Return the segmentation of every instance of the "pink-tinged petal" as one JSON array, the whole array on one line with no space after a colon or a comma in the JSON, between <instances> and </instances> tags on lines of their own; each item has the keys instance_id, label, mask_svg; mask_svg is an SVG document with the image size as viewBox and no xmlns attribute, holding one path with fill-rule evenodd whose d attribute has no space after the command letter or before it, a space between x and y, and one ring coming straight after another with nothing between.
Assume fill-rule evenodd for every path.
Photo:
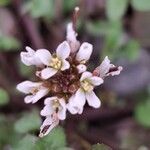
<instances>
[{"instance_id":1,"label":"pink-tinged petal","mask_svg":"<svg viewBox=\"0 0 150 150\"><path fill-rule=\"evenodd\" d=\"M117 69L113 71L112 67L111 69L110 67L109 74L108 72L106 76L112 75L111 76L119 75L120 73L123 69L124 68L120 66L118 67L113 66ZM111 70L112 68L112 72Z\"/></svg>"},{"instance_id":2,"label":"pink-tinged petal","mask_svg":"<svg viewBox=\"0 0 150 150\"><path fill-rule=\"evenodd\" d=\"M48 50L44 49L40 49L38 50L37 50L35 54L37 58L38 57L40 59L43 64L48 66L50 62L52 57L50 52Z\"/></svg>"},{"instance_id":3,"label":"pink-tinged petal","mask_svg":"<svg viewBox=\"0 0 150 150\"><path fill-rule=\"evenodd\" d=\"M92 85L97 86L101 85L104 81L102 78L95 76L93 76L88 79Z\"/></svg>"},{"instance_id":4,"label":"pink-tinged petal","mask_svg":"<svg viewBox=\"0 0 150 150\"><path fill-rule=\"evenodd\" d=\"M101 64L98 69L99 69L99 73L101 78L106 77L104 76L108 73L111 66L110 61L108 58L108 57L107 55Z\"/></svg>"},{"instance_id":5,"label":"pink-tinged petal","mask_svg":"<svg viewBox=\"0 0 150 150\"><path fill-rule=\"evenodd\" d=\"M70 65L68 61L64 60L62 60L62 65L61 70L63 71L69 69Z\"/></svg>"},{"instance_id":6,"label":"pink-tinged petal","mask_svg":"<svg viewBox=\"0 0 150 150\"><path fill-rule=\"evenodd\" d=\"M34 96L33 95L29 95L24 98L24 102L27 104L32 103Z\"/></svg>"},{"instance_id":7,"label":"pink-tinged petal","mask_svg":"<svg viewBox=\"0 0 150 150\"><path fill-rule=\"evenodd\" d=\"M57 73L58 70L48 67L44 69L41 71L41 78L46 80L47 79L48 79Z\"/></svg>"},{"instance_id":8,"label":"pink-tinged petal","mask_svg":"<svg viewBox=\"0 0 150 150\"><path fill-rule=\"evenodd\" d=\"M50 118L52 117L50 116L48 117L47 117L40 128L40 132L39 137L41 137L45 136L54 128L59 124L59 120L57 119Z\"/></svg>"},{"instance_id":9,"label":"pink-tinged petal","mask_svg":"<svg viewBox=\"0 0 150 150\"><path fill-rule=\"evenodd\" d=\"M78 72L78 73L82 73L86 71L87 67L85 65L81 64L77 66Z\"/></svg>"},{"instance_id":10,"label":"pink-tinged petal","mask_svg":"<svg viewBox=\"0 0 150 150\"><path fill-rule=\"evenodd\" d=\"M67 119L66 118L66 104L64 100L65 99L60 99L59 101L61 105L57 114L58 114L58 118L61 120Z\"/></svg>"},{"instance_id":11,"label":"pink-tinged petal","mask_svg":"<svg viewBox=\"0 0 150 150\"><path fill-rule=\"evenodd\" d=\"M30 93L32 89L41 85L43 83L39 82L34 82L28 81L24 81L20 83L19 83L16 88L18 89L16 90L20 90L18 91L25 93L26 94Z\"/></svg>"},{"instance_id":12,"label":"pink-tinged petal","mask_svg":"<svg viewBox=\"0 0 150 150\"><path fill-rule=\"evenodd\" d=\"M88 61L89 60L93 50L93 46L90 44L86 42L84 42L81 46L76 56L76 60L80 62L84 61Z\"/></svg>"},{"instance_id":13,"label":"pink-tinged petal","mask_svg":"<svg viewBox=\"0 0 150 150\"><path fill-rule=\"evenodd\" d=\"M56 51L57 57L61 59L65 59L69 57L70 53L70 47L68 43L66 42L68 41L66 41L62 42L57 48Z\"/></svg>"},{"instance_id":14,"label":"pink-tinged petal","mask_svg":"<svg viewBox=\"0 0 150 150\"><path fill-rule=\"evenodd\" d=\"M67 26L67 37L66 35L67 41L70 41L74 43L77 41L76 36L77 38L77 34L73 28L73 24L71 23L70 22Z\"/></svg>"},{"instance_id":15,"label":"pink-tinged petal","mask_svg":"<svg viewBox=\"0 0 150 150\"><path fill-rule=\"evenodd\" d=\"M80 81L82 81L91 77L92 77L92 73L87 71L85 72L81 75Z\"/></svg>"},{"instance_id":16,"label":"pink-tinged petal","mask_svg":"<svg viewBox=\"0 0 150 150\"><path fill-rule=\"evenodd\" d=\"M99 108L101 104L100 100L93 91L91 92L87 92L86 94L86 98L89 105L90 106L94 107L95 108Z\"/></svg>"}]
</instances>

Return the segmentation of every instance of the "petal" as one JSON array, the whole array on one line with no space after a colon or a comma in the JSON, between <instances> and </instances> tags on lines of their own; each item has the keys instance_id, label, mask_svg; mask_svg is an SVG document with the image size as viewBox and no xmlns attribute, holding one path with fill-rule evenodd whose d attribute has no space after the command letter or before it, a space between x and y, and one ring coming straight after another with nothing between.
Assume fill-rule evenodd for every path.
<instances>
[{"instance_id":1,"label":"petal","mask_svg":"<svg viewBox=\"0 0 150 150\"><path fill-rule=\"evenodd\" d=\"M42 88L44 89L40 89L35 95L33 99L32 103L36 103L37 101L43 97L48 94L49 90L46 88Z\"/></svg>"},{"instance_id":2,"label":"petal","mask_svg":"<svg viewBox=\"0 0 150 150\"><path fill-rule=\"evenodd\" d=\"M81 61L79 62L84 61L88 61L91 55L93 50L93 46L90 44L86 42L84 42L81 46L76 56L76 60Z\"/></svg>"},{"instance_id":3,"label":"petal","mask_svg":"<svg viewBox=\"0 0 150 150\"><path fill-rule=\"evenodd\" d=\"M99 69L100 77L102 78L108 73L111 66L110 61L108 58L108 57L107 55L101 64L98 69Z\"/></svg>"},{"instance_id":4,"label":"petal","mask_svg":"<svg viewBox=\"0 0 150 150\"><path fill-rule=\"evenodd\" d=\"M89 105L90 106L94 107L95 108L99 108L101 104L100 99L96 96L94 92L93 91L89 93L87 91L86 96L86 98Z\"/></svg>"},{"instance_id":5,"label":"petal","mask_svg":"<svg viewBox=\"0 0 150 150\"><path fill-rule=\"evenodd\" d=\"M77 66L78 72L78 73L82 73L86 71L87 67L85 65L81 64Z\"/></svg>"},{"instance_id":6,"label":"petal","mask_svg":"<svg viewBox=\"0 0 150 150\"><path fill-rule=\"evenodd\" d=\"M27 103L32 103L30 102L35 103L37 102L37 101L43 97L48 93L48 89L44 88L40 90L34 95L30 95L26 96L24 100L26 104Z\"/></svg>"},{"instance_id":7,"label":"petal","mask_svg":"<svg viewBox=\"0 0 150 150\"><path fill-rule=\"evenodd\" d=\"M49 104L47 105L42 109L40 113L42 117L43 116L49 116L53 114L54 113L54 109L53 109L52 105Z\"/></svg>"},{"instance_id":8,"label":"petal","mask_svg":"<svg viewBox=\"0 0 150 150\"><path fill-rule=\"evenodd\" d=\"M58 70L48 67L44 69L41 71L41 78L45 79L49 79L51 77L55 74L56 74Z\"/></svg>"},{"instance_id":9,"label":"petal","mask_svg":"<svg viewBox=\"0 0 150 150\"><path fill-rule=\"evenodd\" d=\"M57 57L63 59L65 59L69 57L70 53L70 47L68 43L66 42L68 41L65 41L59 45L56 50Z\"/></svg>"},{"instance_id":10,"label":"petal","mask_svg":"<svg viewBox=\"0 0 150 150\"><path fill-rule=\"evenodd\" d=\"M40 132L39 137L41 137L45 136L55 127L59 124L59 120L58 119L54 120L53 121L53 117L52 119L49 115L49 117L47 117L40 128Z\"/></svg>"},{"instance_id":11,"label":"petal","mask_svg":"<svg viewBox=\"0 0 150 150\"><path fill-rule=\"evenodd\" d=\"M64 60L63 59L62 64L61 70L63 71L67 69L69 69L70 65L68 61Z\"/></svg>"},{"instance_id":12,"label":"petal","mask_svg":"<svg viewBox=\"0 0 150 150\"><path fill-rule=\"evenodd\" d=\"M104 82L102 78L95 76L91 77L90 76L89 80L92 85L96 86L100 85Z\"/></svg>"},{"instance_id":13,"label":"petal","mask_svg":"<svg viewBox=\"0 0 150 150\"><path fill-rule=\"evenodd\" d=\"M75 100L77 104L78 102L78 104L83 106L83 104L84 106L86 101L85 98L85 94L82 89L78 89L76 93L75 94Z\"/></svg>"},{"instance_id":14,"label":"petal","mask_svg":"<svg viewBox=\"0 0 150 150\"><path fill-rule=\"evenodd\" d=\"M58 99L56 96L54 97L49 97L45 99L44 104L46 105L50 104L52 100Z\"/></svg>"},{"instance_id":15,"label":"petal","mask_svg":"<svg viewBox=\"0 0 150 150\"><path fill-rule=\"evenodd\" d=\"M59 101L60 101L61 106L57 114L58 114L58 118L61 120L67 119L66 118L66 105L64 99L60 99Z\"/></svg>"},{"instance_id":16,"label":"petal","mask_svg":"<svg viewBox=\"0 0 150 150\"><path fill-rule=\"evenodd\" d=\"M87 79L91 77L92 77L92 73L87 71L85 72L81 75L80 81L84 81L82 80Z\"/></svg>"},{"instance_id":17,"label":"petal","mask_svg":"<svg viewBox=\"0 0 150 150\"><path fill-rule=\"evenodd\" d=\"M43 64L48 65L49 65L51 58L52 57L50 52L48 50L44 49L41 49L37 50L35 54L37 58L38 57L40 59Z\"/></svg>"},{"instance_id":18,"label":"petal","mask_svg":"<svg viewBox=\"0 0 150 150\"><path fill-rule=\"evenodd\" d=\"M26 94L30 93L32 89L41 85L43 83L39 82L34 82L28 81L24 81L20 83L19 83L16 88L18 89L16 90L20 90L18 91L25 93Z\"/></svg>"},{"instance_id":19,"label":"petal","mask_svg":"<svg viewBox=\"0 0 150 150\"><path fill-rule=\"evenodd\" d=\"M81 105L76 101L75 96L74 94L69 100L69 103L67 104L67 108L70 113L73 114L78 114L76 113L81 114L83 111L84 105Z\"/></svg>"},{"instance_id":20,"label":"petal","mask_svg":"<svg viewBox=\"0 0 150 150\"><path fill-rule=\"evenodd\" d=\"M111 76L119 75L120 73L123 69L123 67L121 66L118 67L117 66L115 71L109 71L109 74L108 72L106 76L112 75ZM111 69L111 68L110 67L110 69Z\"/></svg>"}]
</instances>

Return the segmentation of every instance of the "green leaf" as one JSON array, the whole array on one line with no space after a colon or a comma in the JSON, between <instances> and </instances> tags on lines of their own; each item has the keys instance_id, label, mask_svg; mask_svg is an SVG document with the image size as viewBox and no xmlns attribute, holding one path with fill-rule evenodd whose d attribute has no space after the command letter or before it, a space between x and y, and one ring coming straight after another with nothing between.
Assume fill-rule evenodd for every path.
<instances>
[{"instance_id":1,"label":"green leaf","mask_svg":"<svg viewBox=\"0 0 150 150\"><path fill-rule=\"evenodd\" d=\"M35 142L36 144L37 138L35 136L31 135L27 135L20 140L19 141L14 147L13 150L36 150L34 149L35 145Z\"/></svg>"},{"instance_id":2,"label":"green leaf","mask_svg":"<svg viewBox=\"0 0 150 150\"><path fill-rule=\"evenodd\" d=\"M134 8L135 9L139 11L150 11L150 1L148 0L132 0L131 3Z\"/></svg>"},{"instance_id":3,"label":"green leaf","mask_svg":"<svg viewBox=\"0 0 150 150\"><path fill-rule=\"evenodd\" d=\"M107 0L106 3L106 13L109 19L112 20L120 20L122 18L126 11L128 4L128 0Z\"/></svg>"},{"instance_id":4,"label":"green leaf","mask_svg":"<svg viewBox=\"0 0 150 150\"><path fill-rule=\"evenodd\" d=\"M54 0L42 0L44 1L40 0L30 0L29 2L25 3L24 7L25 11L29 11L34 18L44 17L44 18L48 19L52 19L54 16Z\"/></svg>"},{"instance_id":5,"label":"green leaf","mask_svg":"<svg viewBox=\"0 0 150 150\"><path fill-rule=\"evenodd\" d=\"M5 6L7 5L12 1L8 0L0 0L0 6Z\"/></svg>"},{"instance_id":6,"label":"green leaf","mask_svg":"<svg viewBox=\"0 0 150 150\"><path fill-rule=\"evenodd\" d=\"M139 52L140 48L139 43L135 40L130 40L125 46L125 47L124 51L127 57L130 61L134 61L137 60L138 56L139 58L139 54L140 50Z\"/></svg>"},{"instance_id":7,"label":"green leaf","mask_svg":"<svg viewBox=\"0 0 150 150\"><path fill-rule=\"evenodd\" d=\"M112 150L109 146L102 144L97 144L92 146L92 150Z\"/></svg>"},{"instance_id":8,"label":"green leaf","mask_svg":"<svg viewBox=\"0 0 150 150\"><path fill-rule=\"evenodd\" d=\"M40 128L41 122L40 115L39 117L39 112L35 110L33 112L25 113L22 118L18 120L15 124L15 127L14 127L17 132L20 133L26 133L30 131L34 131Z\"/></svg>"},{"instance_id":9,"label":"green leaf","mask_svg":"<svg viewBox=\"0 0 150 150\"><path fill-rule=\"evenodd\" d=\"M16 64L19 64L19 70L20 74L24 77L28 77L32 75L34 70L34 67L32 66L29 67L25 65L21 62L20 63L20 59L19 62Z\"/></svg>"},{"instance_id":10,"label":"green leaf","mask_svg":"<svg viewBox=\"0 0 150 150\"><path fill-rule=\"evenodd\" d=\"M1 88L0 89L0 106L2 106L8 104L9 100L9 96L6 90L5 90Z\"/></svg>"},{"instance_id":11,"label":"green leaf","mask_svg":"<svg viewBox=\"0 0 150 150\"><path fill-rule=\"evenodd\" d=\"M5 51L5 52L14 50L15 51L19 49L21 45L20 43L16 38L8 36L4 36L0 35L0 51Z\"/></svg>"},{"instance_id":12,"label":"green leaf","mask_svg":"<svg viewBox=\"0 0 150 150\"><path fill-rule=\"evenodd\" d=\"M140 124L144 126L145 127L146 127L150 128L150 115L149 117L150 111L150 99L145 102L140 103L136 106L135 111L135 118L139 123Z\"/></svg>"},{"instance_id":13,"label":"green leaf","mask_svg":"<svg viewBox=\"0 0 150 150\"><path fill-rule=\"evenodd\" d=\"M51 131L51 133L41 139L39 139L37 143L37 147L44 148L42 149L49 147L52 149L56 149L61 148L66 146L66 138L63 128L59 127L55 128Z\"/></svg>"}]
</instances>

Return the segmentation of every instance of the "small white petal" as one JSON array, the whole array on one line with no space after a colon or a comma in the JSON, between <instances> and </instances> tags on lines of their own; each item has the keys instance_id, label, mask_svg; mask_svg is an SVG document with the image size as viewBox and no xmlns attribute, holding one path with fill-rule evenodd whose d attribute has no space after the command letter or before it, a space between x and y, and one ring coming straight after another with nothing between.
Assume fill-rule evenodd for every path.
<instances>
[{"instance_id":1,"label":"small white petal","mask_svg":"<svg viewBox=\"0 0 150 150\"><path fill-rule=\"evenodd\" d=\"M78 104L83 106L83 104L84 106L86 101L85 98L85 94L82 89L78 89L76 93L75 94L75 99Z\"/></svg>"},{"instance_id":2,"label":"small white petal","mask_svg":"<svg viewBox=\"0 0 150 150\"><path fill-rule=\"evenodd\" d=\"M43 64L48 65L49 65L50 62L52 57L50 52L48 50L44 49L41 49L37 50L35 54L37 58L38 57L40 59Z\"/></svg>"},{"instance_id":3,"label":"small white petal","mask_svg":"<svg viewBox=\"0 0 150 150\"><path fill-rule=\"evenodd\" d=\"M42 109L40 113L42 117L43 116L49 116L53 114L54 110L51 104L46 105L43 109Z\"/></svg>"},{"instance_id":4,"label":"small white petal","mask_svg":"<svg viewBox=\"0 0 150 150\"><path fill-rule=\"evenodd\" d=\"M63 59L65 59L69 57L70 53L70 47L68 43L66 42L68 41L65 41L59 45L56 50L57 57Z\"/></svg>"},{"instance_id":5,"label":"small white petal","mask_svg":"<svg viewBox=\"0 0 150 150\"><path fill-rule=\"evenodd\" d=\"M100 85L104 82L102 78L95 76L93 76L88 79L92 85L96 86Z\"/></svg>"},{"instance_id":6,"label":"small white petal","mask_svg":"<svg viewBox=\"0 0 150 150\"><path fill-rule=\"evenodd\" d=\"M57 73L58 70L48 67L44 69L41 71L41 78L44 79L48 79L53 76L53 75Z\"/></svg>"},{"instance_id":7,"label":"small white petal","mask_svg":"<svg viewBox=\"0 0 150 150\"><path fill-rule=\"evenodd\" d=\"M85 72L81 75L80 81L84 81L82 80L87 79L91 77L92 77L92 73L87 71Z\"/></svg>"},{"instance_id":8,"label":"small white petal","mask_svg":"<svg viewBox=\"0 0 150 150\"><path fill-rule=\"evenodd\" d=\"M111 66L110 61L108 58L108 57L107 55L101 64L98 69L99 69L100 77L103 78L108 72Z\"/></svg>"},{"instance_id":9,"label":"small white petal","mask_svg":"<svg viewBox=\"0 0 150 150\"><path fill-rule=\"evenodd\" d=\"M47 95L48 91L48 89L44 88L42 89L41 89L34 95L30 95L26 96L24 100L26 104L27 103L32 103L30 102L35 103L39 100L46 95Z\"/></svg>"},{"instance_id":10,"label":"small white petal","mask_svg":"<svg viewBox=\"0 0 150 150\"><path fill-rule=\"evenodd\" d=\"M78 101L76 101L75 96L74 94L69 100L69 103L67 104L67 108L70 113L73 114L81 114L83 111L84 105L80 105Z\"/></svg>"},{"instance_id":11,"label":"small white petal","mask_svg":"<svg viewBox=\"0 0 150 150\"><path fill-rule=\"evenodd\" d=\"M44 104L47 105L51 103L51 101L58 99L56 96L54 97L49 97L45 99Z\"/></svg>"},{"instance_id":12,"label":"small white petal","mask_svg":"<svg viewBox=\"0 0 150 150\"><path fill-rule=\"evenodd\" d=\"M30 93L32 89L41 85L43 83L39 82L34 82L28 81L24 81L20 83L19 83L16 88L18 89L16 90L20 90L18 91L25 93L26 94Z\"/></svg>"},{"instance_id":13,"label":"small white petal","mask_svg":"<svg viewBox=\"0 0 150 150\"><path fill-rule=\"evenodd\" d=\"M63 59L62 64L61 70L63 71L67 69L69 69L70 65L68 61L64 60Z\"/></svg>"},{"instance_id":14,"label":"small white petal","mask_svg":"<svg viewBox=\"0 0 150 150\"><path fill-rule=\"evenodd\" d=\"M94 107L95 108L99 108L101 104L100 99L96 96L94 92L93 91L91 92L87 92L86 94L86 98L89 105L90 106Z\"/></svg>"},{"instance_id":15,"label":"small white petal","mask_svg":"<svg viewBox=\"0 0 150 150\"><path fill-rule=\"evenodd\" d=\"M61 121L62 120L66 119L66 105L64 99L60 99L59 101L61 105L61 107L60 107L58 112L57 115L58 113L58 117Z\"/></svg>"},{"instance_id":16,"label":"small white petal","mask_svg":"<svg viewBox=\"0 0 150 150\"><path fill-rule=\"evenodd\" d=\"M81 64L77 66L78 72L78 73L82 73L86 71L87 67L85 65Z\"/></svg>"},{"instance_id":17,"label":"small white petal","mask_svg":"<svg viewBox=\"0 0 150 150\"><path fill-rule=\"evenodd\" d=\"M84 42L81 46L76 56L76 60L81 61L79 62L84 61L88 61L92 53L93 49L93 47L90 43Z\"/></svg>"},{"instance_id":18,"label":"small white petal","mask_svg":"<svg viewBox=\"0 0 150 150\"><path fill-rule=\"evenodd\" d=\"M107 76L111 75L112 76L119 75L120 73L123 69L124 68L120 66L116 68L118 69L116 71L112 71L109 73L107 73Z\"/></svg>"}]
</instances>

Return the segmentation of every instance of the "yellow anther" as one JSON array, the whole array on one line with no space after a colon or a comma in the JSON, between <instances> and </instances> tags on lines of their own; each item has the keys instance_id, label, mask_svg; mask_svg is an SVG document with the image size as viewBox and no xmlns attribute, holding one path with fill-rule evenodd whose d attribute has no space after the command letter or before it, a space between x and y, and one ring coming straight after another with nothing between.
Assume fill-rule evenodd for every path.
<instances>
[{"instance_id":1,"label":"yellow anther","mask_svg":"<svg viewBox=\"0 0 150 150\"><path fill-rule=\"evenodd\" d=\"M88 80L83 80L81 83L81 85L84 91L88 92L92 91L94 87L93 86Z\"/></svg>"},{"instance_id":2,"label":"yellow anther","mask_svg":"<svg viewBox=\"0 0 150 150\"><path fill-rule=\"evenodd\" d=\"M32 88L30 92L31 94L35 95L39 90L39 88L35 87L37 88Z\"/></svg>"},{"instance_id":3,"label":"yellow anther","mask_svg":"<svg viewBox=\"0 0 150 150\"><path fill-rule=\"evenodd\" d=\"M59 108L60 104L58 99L54 99L56 100L53 100L53 102L52 106L55 110Z\"/></svg>"},{"instance_id":4,"label":"yellow anther","mask_svg":"<svg viewBox=\"0 0 150 150\"><path fill-rule=\"evenodd\" d=\"M56 57L53 57L51 60L50 64L48 65L51 67L58 70L61 68L62 63L60 59Z\"/></svg>"}]
</instances>

